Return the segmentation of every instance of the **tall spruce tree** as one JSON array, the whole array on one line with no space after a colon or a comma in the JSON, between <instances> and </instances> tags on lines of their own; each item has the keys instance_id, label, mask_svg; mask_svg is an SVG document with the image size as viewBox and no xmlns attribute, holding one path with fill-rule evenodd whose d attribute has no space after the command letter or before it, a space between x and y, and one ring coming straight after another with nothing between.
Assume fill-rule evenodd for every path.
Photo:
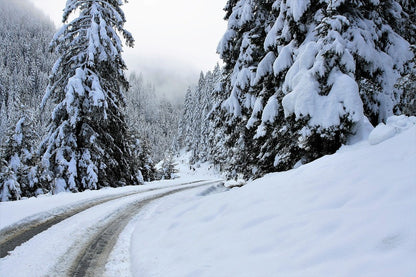
<instances>
[{"instance_id":1,"label":"tall spruce tree","mask_svg":"<svg viewBox=\"0 0 416 277\"><path fill-rule=\"evenodd\" d=\"M263 44L264 39L270 19L272 1L241 0L237 2L233 1L229 1L225 9L227 13L225 19L228 19L228 29L225 34L218 47L218 52L225 63L222 80L219 89L221 94L229 95L222 103L218 112L224 123L224 130L226 135L225 142L228 150L226 155L230 169L231 174L234 178L237 172L249 170L249 165L253 159L251 155L253 148L252 139L246 131L247 120L252 111L254 103L253 92L251 85L251 81L255 73L255 69L264 53ZM234 5L232 9L229 8Z\"/></svg>"},{"instance_id":2,"label":"tall spruce tree","mask_svg":"<svg viewBox=\"0 0 416 277\"><path fill-rule=\"evenodd\" d=\"M132 35L124 29L125 17L121 7L124 1L118 0L68 0L63 15L63 23L67 22L73 13L76 17L60 29L52 40L51 47L59 56L53 68L44 99L43 105L50 97L57 105L53 112L48 135L41 146L43 169L43 179L54 193L62 191L79 191L110 186L134 185L140 183L136 176L140 176L135 168L129 143L129 136L124 111L125 105L123 91L128 89L128 84L123 71L127 68L121 56L122 44L118 34L122 35L127 46L133 47L134 41Z\"/></svg>"}]
</instances>

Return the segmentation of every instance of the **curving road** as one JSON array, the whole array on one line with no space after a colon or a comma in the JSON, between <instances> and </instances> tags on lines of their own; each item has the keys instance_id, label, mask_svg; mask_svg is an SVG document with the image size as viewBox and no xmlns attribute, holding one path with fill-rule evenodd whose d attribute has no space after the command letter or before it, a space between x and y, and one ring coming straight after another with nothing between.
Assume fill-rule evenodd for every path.
<instances>
[{"instance_id":1,"label":"curving road","mask_svg":"<svg viewBox=\"0 0 416 277\"><path fill-rule=\"evenodd\" d=\"M58 258L54 271L49 275L56 276L102 276L105 265L119 235L134 216L139 212L142 207L155 200L173 194L203 186L211 186L221 184L221 181L194 181L196 182L186 183L165 188L153 188L148 190L137 192L132 192L99 198L94 200L90 200L79 203L75 206L69 207L63 212L47 217L35 216L35 218L41 218L14 225L0 231L0 250L1 258L6 257L12 250L28 241L33 237L41 233L64 220L75 216L80 213L89 209L106 203L112 201L117 201L134 197L141 194L156 191L147 197L137 197L137 199L129 202L110 213L105 221L97 223L97 228L92 234L80 244L76 241L73 242L76 250L72 249L68 249L65 256L66 262L60 263Z\"/></svg>"}]
</instances>

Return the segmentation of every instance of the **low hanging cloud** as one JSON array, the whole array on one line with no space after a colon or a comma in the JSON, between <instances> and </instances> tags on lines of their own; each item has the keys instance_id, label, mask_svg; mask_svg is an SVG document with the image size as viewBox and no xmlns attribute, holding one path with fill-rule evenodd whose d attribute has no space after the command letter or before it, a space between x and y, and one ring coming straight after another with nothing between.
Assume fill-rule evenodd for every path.
<instances>
[{"instance_id":1,"label":"low hanging cloud","mask_svg":"<svg viewBox=\"0 0 416 277\"><path fill-rule=\"evenodd\" d=\"M150 82L155 87L155 91L157 94L165 96L166 98L174 103L182 103L188 87L196 85L199 77L200 70L191 65L186 65L183 61L179 62L170 57L152 57L140 56L131 52L126 60L129 69L128 74L135 72L137 74L142 73L145 82Z\"/></svg>"}]
</instances>

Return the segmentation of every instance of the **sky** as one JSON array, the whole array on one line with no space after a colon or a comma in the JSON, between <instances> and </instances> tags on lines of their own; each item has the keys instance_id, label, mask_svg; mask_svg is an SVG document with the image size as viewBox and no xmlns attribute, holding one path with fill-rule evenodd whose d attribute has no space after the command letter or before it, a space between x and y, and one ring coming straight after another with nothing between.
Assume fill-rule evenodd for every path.
<instances>
[{"instance_id":1,"label":"sky","mask_svg":"<svg viewBox=\"0 0 416 277\"><path fill-rule=\"evenodd\" d=\"M124 58L130 71L143 74L145 80L153 83L159 93L166 95L170 99L178 101L182 101L187 87L197 83L200 71L205 72L214 68L215 64L221 61L216 53L216 47L226 29L226 23L223 19L225 13L223 9L227 0L131 0L122 7L126 15L127 22L125 28L133 34L136 46L132 49L125 47ZM65 6L66 0L29 0L50 17L57 27L61 25L62 11Z\"/></svg>"}]
</instances>

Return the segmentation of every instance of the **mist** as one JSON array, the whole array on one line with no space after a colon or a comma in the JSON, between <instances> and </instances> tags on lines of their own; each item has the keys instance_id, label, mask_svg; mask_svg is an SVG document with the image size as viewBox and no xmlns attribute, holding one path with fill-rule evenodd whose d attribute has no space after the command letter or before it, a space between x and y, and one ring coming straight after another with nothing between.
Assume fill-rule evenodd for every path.
<instances>
[{"instance_id":1,"label":"mist","mask_svg":"<svg viewBox=\"0 0 416 277\"><path fill-rule=\"evenodd\" d=\"M160 57L140 56L136 54L129 54L129 58L126 62L128 66L128 70L127 74L135 73L138 74L142 74L145 82L149 82L154 86L156 94L166 97L170 101L175 104L183 103L187 88L196 84L198 80L201 69L199 69L192 65L177 61L169 57Z\"/></svg>"},{"instance_id":2,"label":"mist","mask_svg":"<svg viewBox=\"0 0 416 277\"><path fill-rule=\"evenodd\" d=\"M135 47L131 49L125 46L123 57L128 66L129 73L134 72L143 75L144 80L153 84L157 93L163 95L175 103L179 103L183 101L187 88L196 84L201 71L205 72L214 68L219 59L216 50L217 45L226 29L226 23L223 19L224 13L223 8L225 4L225 0L183 0L178 2L149 0L142 0L138 1L130 1L122 7L127 17L126 29L132 33L135 40ZM50 18L59 29L62 24L62 15L66 0L30 0Z\"/></svg>"}]
</instances>

